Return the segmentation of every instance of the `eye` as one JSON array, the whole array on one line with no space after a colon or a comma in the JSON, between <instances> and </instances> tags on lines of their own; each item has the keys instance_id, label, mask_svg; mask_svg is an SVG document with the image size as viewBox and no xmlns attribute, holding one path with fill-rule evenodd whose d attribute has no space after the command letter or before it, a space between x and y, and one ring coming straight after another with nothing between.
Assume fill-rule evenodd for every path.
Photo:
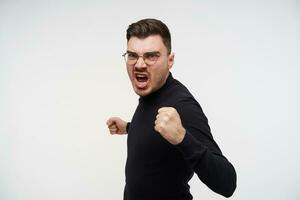
<instances>
[{"instance_id":1,"label":"eye","mask_svg":"<svg viewBox=\"0 0 300 200\"><path fill-rule=\"evenodd\" d=\"M138 58L138 55L136 53L128 52L127 54L127 58L130 60L134 60Z\"/></svg>"},{"instance_id":2,"label":"eye","mask_svg":"<svg viewBox=\"0 0 300 200\"><path fill-rule=\"evenodd\" d=\"M159 56L159 54L154 52L148 52L150 53L145 53L144 57L146 57L144 58L152 61L158 60L157 59Z\"/></svg>"}]
</instances>

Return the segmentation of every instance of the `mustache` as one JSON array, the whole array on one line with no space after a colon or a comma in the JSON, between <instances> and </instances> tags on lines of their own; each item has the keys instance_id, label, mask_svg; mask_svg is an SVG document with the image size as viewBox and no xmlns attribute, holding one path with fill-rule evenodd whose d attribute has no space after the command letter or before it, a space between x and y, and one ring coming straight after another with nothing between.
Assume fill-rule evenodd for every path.
<instances>
[{"instance_id":1,"label":"mustache","mask_svg":"<svg viewBox=\"0 0 300 200\"><path fill-rule=\"evenodd\" d=\"M135 72L147 72L147 69L144 69L136 68L132 71Z\"/></svg>"}]
</instances>

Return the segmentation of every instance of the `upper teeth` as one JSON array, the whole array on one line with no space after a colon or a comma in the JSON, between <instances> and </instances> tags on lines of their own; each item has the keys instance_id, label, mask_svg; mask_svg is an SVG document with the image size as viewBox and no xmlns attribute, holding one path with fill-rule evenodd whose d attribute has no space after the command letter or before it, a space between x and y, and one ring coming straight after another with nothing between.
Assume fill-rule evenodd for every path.
<instances>
[{"instance_id":1,"label":"upper teeth","mask_svg":"<svg viewBox=\"0 0 300 200\"><path fill-rule=\"evenodd\" d=\"M145 75L137 74L136 76L139 78L143 78L147 76Z\"/></svg>"}]
</instances>

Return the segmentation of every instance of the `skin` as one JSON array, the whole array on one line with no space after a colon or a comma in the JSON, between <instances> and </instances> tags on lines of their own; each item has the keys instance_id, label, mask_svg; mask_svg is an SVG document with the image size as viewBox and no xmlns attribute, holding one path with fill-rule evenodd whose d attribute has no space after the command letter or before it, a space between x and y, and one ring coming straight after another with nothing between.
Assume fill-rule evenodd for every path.
<instances>
[{"instance_id":1,"label":"skin","mask_svg":"<svg viewBox=\"0 0 300 200\"><path fill-rule=\"evenodd\" d=\"M158 110L158 113L156 117L154 129L164 138L169 142L174 145L181 143L184 138L185 134L185 130L181 122L180 116L175 108L171 107L163 107Z\"/></svg>"},{"instance_id":2,"label":"skin","mask_svg":"<svg viewBox=\"0 0 300 200\"><path fill-rule=\"evenodd\" d=\"M164 85L169 74L169 71L172 67L174 63L174 53L168 54L167 49L162 40L161 36L157 35L153 35L146 38L142 39L135 37L130 38L127 44L127 50L142 55L147 52L159 51L161 55L156 62L156 63L150 66L147 66L143 59L140 57L137 61L135 65L127 65L127 70L129 78L132 84L133 89L137 95L142 96L146 96L158 90ZM159 109L156 117L154 129L164 138L169 142L174 145L179 144L183 139L185 134L185 130L182 125L180 117L178 113L175 108L169 107L164 107ZM127 122L118 117L111 117L106 122L108 127L111 134L126 134L126 128ZM136 74L142 74L148 76L148 81L144 84L140 84L135 78Z\"/></svg>"}]
</instances>

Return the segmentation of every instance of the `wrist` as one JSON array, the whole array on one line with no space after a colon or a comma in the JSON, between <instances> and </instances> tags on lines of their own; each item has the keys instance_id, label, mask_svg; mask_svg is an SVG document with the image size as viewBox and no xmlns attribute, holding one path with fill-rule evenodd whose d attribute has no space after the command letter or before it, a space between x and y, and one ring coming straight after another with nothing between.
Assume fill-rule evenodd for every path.
<instances>
[{"instance_id":1,"label":"wrist","mask_svg":"<svg viewBox=\"0 0 300 200\"><path fill-rule=\"evenodd\" d=\"M177 144L180 144L183 140L185 136L186 132L185 128L183 127L181 127L179 131L178 137L178 141Z\"/></svg>"}]
</instances>

